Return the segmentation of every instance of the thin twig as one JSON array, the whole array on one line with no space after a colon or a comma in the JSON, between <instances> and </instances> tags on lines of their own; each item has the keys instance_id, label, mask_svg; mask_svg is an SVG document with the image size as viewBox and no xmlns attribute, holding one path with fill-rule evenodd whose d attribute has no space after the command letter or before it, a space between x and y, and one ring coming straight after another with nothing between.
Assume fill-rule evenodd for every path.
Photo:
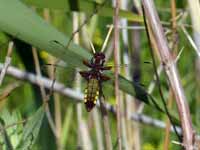
<instances>
[{"instance_id":1,"label":"thin twig","mask_svg":"<svg viewBox=\"0 0 200 150\"><path fill-rule=\"evenodd\" d=\"M171 0L171 9L172 15L171 13L172 19L171 18L172 22L172 43L171 41L172 45L171 48L173 51L175 55L177 52L178 45L177 42L177 25L176 21L178 17L176 17L176 2L175 0ZM170 143L170 129L171 123L168 117L166 120L166 126L164 140L164 150L168 150L170 146L169 147ZM174 96L171 87L169 90L169 96L167 101L167 105L170 110L172 108L173 100ZM176 58L175 62L176 60L180 58L181 52L182 54L183 49L182 49L179 54ZM182 14L181 12L180 14Z\"/></svg>"},{"instance_id":2,"label":"thin twig","mask_svg":"<svg viewBox=\"0 0 200 150\"><path fill-rule=\"evenodd\" d=\"M118 25L119 30L120 29L133 30L145 30L145 26L140 25L136 25L126 26ZM111 25L113 24L109 25L105 26L108 28L109 28L114 25Z\"/></svg>"},{"instance_id":3,"label":"thin twig","mask_svg":"<svg viewBox=\"0 0 200 150\"><path fill-rule=\"evenodd\" d=\"M10 124L3 127L3 129L0 129L0 133L2 130L5 130L12 127L22 124L26 123L29 119L23 119L23 120Z\"/></svg>"},{"instance_id":4,"label":"thin twig","mask_svg":"<svg viewBox=\"0 0 200 150\"><path fill-rule=\"evenodd\" d=\"M1 101L7 98L15 89L21 85L21 83L19 82L16 82L12 83L6 86L3 90L2 92L1 90L0 97L0 101Z\"/></svg>"},{"instance_id":5,"label":"thin twig","mask_svg":"<svg viewBox=\"0 0 200 150\"><path fill-rule=\"evenodd\" d=\"M9 65L7 72L7 74L21 80L25 80L31 82L29 83L35 84L39 86L41 83L43 84L45 88L50 89L51 87L52 80L49 79L45 77L35 75L31 73L24 72L14 67L10 66ZM65 87L64 84L62 84L56 81L53 90L63 95L64 96L72 98L71 100L72 100L75 102L82 102L84 97L84 93L80 93L72 89L68 88ZM131 118L132 120L140 122L146 124L154 126L160 128L165 128L165 123L159 120L156 120L142 114L138 113L132 113ZM106 103L105 108L111 112L117 113L116 112L116 110L111 105L107 104ZM0 63L0 71L3 67L3 64ZM171 126L171 131L173 131L172 127ZM99 107L99 105L97 102L97 106ZM178 127L177 130L179 130ZM178 132L181 134L179 131Z\"/></svg>"},{"instance_id":6,"label":"thin twig","mask_svg":"<svg viewBox=\"0 0 200 150\"><path fill-rule=\"evenodd\" d=\"M132 120L137 121L146 125L148 125L156 127L163 129L167 128L166 127L166 126L165 122L155 119L152 118L148 116L143 114L133 113L132 112L131 119ZM182 134L182 129L180 127L176 126L176 128L179 134ZM170 126L170 131L173 132L174 132L174 130L172 126Z\"/></svg>"},{"instance_id":7,"label":"thin twig","mask_svg":"<svg viewBox=\"0 0 200 150\"><path fill-rule=\"evenodd\" d=\"M53 81L48 78L40 76L35 75L35 74L22 71L14 67L10 66L9 66L7 70L7 74L12 76L18 79L23 80L29 81L30 83L38 85L38 87L41 83L45 88L50 89L52 88L51 84ZM69 88L66 88L64 84L59 83L55 81L55 82L54 86L52 90L61 94L65 96L68 96L75 99L75 100L80 101L82 98L83 100L83 94L75 91ZM1 62L0 64L0 70L4 69L3 68L3 64Z\"/></svg>"},{"instance_id":8,"label":"thin twig","mask_svg":"<svg viewBox=\"0 0 200 150\"><path fill-rule=\"evenodd\" d=\"M198 48L192 38L187 31L184 26L181 26L181 28L184 34L185 34L191 45L195 51L199 59L200 59L200 50L199 52Z\"/></svg>"},{"instance_id":9,"label":"thin twig","mask_svg":"<svg viewBox=\"0 0 200 150\"><path fill-rule=\"evenodd\" d=\"M11 56L14 44L14 42L12 41L10 42L9 43L8 48L7 55L5 59L4 67L2 71L1 70L0 79L0 86L1 86L6 73L7 69L11 62Z\"/></svg>"},{"instance_id":10,"label":"thin twig","mask_svg":"<svg viewBox=\"0 0 200 150\"><path fill-rule=\"evenodd\" d=\"M131 30L145 30L145 26L142 25L138 26L140 25L126 26L118 25L118 28L122 30L124 29ZM181 28L179 27L184 26L186 28L193 28L192 25L180 23L179 24L178 22L177 27ZM171 26L171 23L169 22L160 22L165 26L162 28L166 29L170 29L169 26ZM108 25L106 27L108 28L112 25ZM181 16L180 16L178 17L183 17Z\"/></svg>"}]
</instances>

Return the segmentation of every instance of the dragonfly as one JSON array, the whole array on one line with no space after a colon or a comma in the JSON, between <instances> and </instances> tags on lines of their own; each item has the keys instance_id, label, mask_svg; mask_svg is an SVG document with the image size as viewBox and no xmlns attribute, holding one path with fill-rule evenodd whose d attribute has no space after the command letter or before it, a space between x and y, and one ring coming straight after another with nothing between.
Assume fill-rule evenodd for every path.
<instances>
[{"instance_id":1,"label":"dragonfly","mask_svg":"<svg viewBox=\"0 0 200 150\"><path fill-rule=\"evenodd\" d=\"M88 40L92 49L92 56L90 59L86 60L82 60L83 65L84 65L89 69L84 71L79 71L80 75L87 81L87 85L84 91L84 103L87 111L90 112L95 106L97 102L97 100L101 98L101 96L105 97L104 96L102 87L104 82L110 80L110 77L104 74L104 72L108 71L115 67L128 67L129 64L111 65L113 64L106 63L106 58L104 53L108 40L113 28L113 26L110 26L109 30L103 43L103 45L100 51L96 51L93 44L92 43L88 37ZM61 66L57 64L45 64L47 65L51 65L53 66L65 68L64 66ZM57 41L52 41L53 43L58 44L63 47L65 48L65 46L59 42ZM144 87L144 85L140 83L139 86ZM139 92L135 92L137 93L141 93L141 89ZM136 88L137 90L138 88L138 84ZM150 63L148 62L143 62L146 63Z\"/></svg>"},{"instance_id":2,"label":"dragonfly","mask_svg":"<svg viewBox=\"0 0 200 150\"><path fill-rule=\"evenodd\" d=\"M93 51L93 55L91 59L92 60L83 60L83 64L89 68L89 70L85 71L79 71L80 75L87 81L87 85L84 92L84 103L87 111L90 112L95 106L97 101L100 97L101 96L105 97L104 96L102 88L102 84L106 81L111 80L109 79L111 78L104 74L105 71L112 70L110 69L114 66L109 65L105 65L105 55L103 52L107 44L108 40L113 28L113 26L110 26L110 28L108 32L100 52L96 52L95 48L91 41L89 39L90 45ZM120 67L125 66L125 64L123 65L118 65L114 67Z\"/></svg>"},{"instance_id":3,"label":"dragonfly","mask_svg":"<svg viewBox=\"0 0 200 150\"><path fill-rule=\"evenodd\" d=\"M102 83L106 81L110 80L110 77L106 76L108 75L103 74L104 71L111 70L112 67L110 66L105 66L105 55L103 52L113 28L113 26L111 26L109 30L107 35L100 52L96 52L94 46L90 40L89 40L91 47L93 51L93 55L90 61L88 60L83 60L83 64L89 68L89 70L87 71L79 71L80 75L87 81L87 87L85 88L84 95L84 103L87 111L89 112L94 108L99 97L103 95L102 88Z\"/></svg>"},{"instance_id":4,"label":"dragonfly","mask_svg":"<svg viewBox=\"0 0 200 150\"><path fill-rule=\"evenodd\" d=\"M108 32L105 40L102 47L100 52L96 52L94 46L90 40L88 39L92 48L93 52L92 54L92 58L89 60L85 60L85 58L82 62L87 68L88 66L88 70L83 71L79 71L80 75L87 81L87 85L84 91L84 103L87 111L90 112L95 106L97 102L101 95L103 95L102 84L104 82L110 80L110 77L109 77L102 72L106 71L111 70L112 66L110 65L105 65L105 55L103 52L103 51L105 48L112 30L113 28L113 26L111 26ZM46 65L64 68L66 67L56 64L45 64L46 67ZM66 47L57 41L52 41L53 43L58 44L63 47Z\"/></svg>"},{"instance_id":5,"label":"dragonfly","mask_svg":"<svg viewBox=\"0 0 200 150\"><path fill-rule=\"evenodd\" d=\"M103 71L110 70L111 68L111 66L106 66L104 65L105 61L105 54L102 52L97 52L93 54L93 56L90 61L88 60L83 60L83 64L91 69L88 71L81 71L79 72L82 77L87 80L87 86L84 93L85 94L84 99L84 101L86 108L87 111L90 112L96 104L97 100L98 99L100 94L102 94L102 83L111 79L103 73Z\"/></svg>"}]
</instances>

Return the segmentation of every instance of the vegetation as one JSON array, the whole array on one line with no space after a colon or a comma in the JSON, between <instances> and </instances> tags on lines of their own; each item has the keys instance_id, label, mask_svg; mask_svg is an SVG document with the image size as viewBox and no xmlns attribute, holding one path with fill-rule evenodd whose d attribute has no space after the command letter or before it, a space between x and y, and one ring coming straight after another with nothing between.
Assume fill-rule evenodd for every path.
<instances>
[{"instance_id":1,"label":"vegetation","mask_svg":"<svg viewBox=\"0 0 200 150\"><path fill-rule=\"evenodd\" d=\"M126 149L145 150L166 149L178 150L184 147L188 150L192 147L197 149L198 136L200 125L198 107L200 103L199 87L200 83L199 75L200 71L199 67L200 49L199 45L200 25L199 21L200 13L200 5L198 0L182 1L164 1L158 0L154 2L156 10L147 6L153 1L149 0L142 0L141 4L136 0L121 0L119 6L113 7L112 1L102 0L56 0L42 0L38 1L32 0L0 0L0 123L0 149L11 150L17 149L22 150L47 150L82 149L86 150L95 149L101 150L106 149ZM79 70L85 71L89 69L83 64L83 60L90 60L93 56L94 51L101 52L103 44L106 58L105 66L112 66L112 69L102 72L111 78L102 84L103 95L100 94L96 107L89 112L84 107L84 90L87 86L87 81L79 75ZM195 144L189 144L195 139ZM153 19L157 19L154 26ZM181 82L175 82L177 78ZM155 18L158 13L159 18ZM195 135L191 131L195 131Z\"/></svg>"}]
</instances>

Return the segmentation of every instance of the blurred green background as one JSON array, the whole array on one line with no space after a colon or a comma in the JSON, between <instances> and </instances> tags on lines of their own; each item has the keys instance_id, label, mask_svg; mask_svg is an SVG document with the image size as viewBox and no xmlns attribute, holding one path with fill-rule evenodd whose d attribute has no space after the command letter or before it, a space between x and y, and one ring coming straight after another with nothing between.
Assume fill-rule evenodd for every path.
<instances>
[{"instance_id":1,"label":"blurred green background","mask_svg":"<svg viewBox=\"0 0 200 150\"><path fill-rule=\"evenodd\" d=\"M55 1L51 0L42 0L38 1L30 0L0 0L0 61L3 65L7 53L9 42L14 41L11 65L23 71L38 74L37 66L41 72L42 76L53 79L63 84L68 88L82 92L86 86L86 81L78 76L77 67L82 70L86 69L82 63L82 59L90 59L92 55L92 51L89 44L89 38L94 45L96 51L100 51L108 31L108 25L113 24L114 9L112 6L112 1L94 0L83 0L71 1L59 0ZM51 90L42 88L27 81L22 81L12 76L6 75L0 88L0 128L1 132L0 141L0 149L24 149L43 150L102 149L99 143L99 134L103 147L105 146L102 117L99 108L95 108L91 113L86 112L84 104L82 102L78 104L72 97L64 96L59 93L52 93ZM167 124L167 117L165 113L161 113L145 96L136 100L137 92L133 82L138 83L147 91L149 86L152 82L154 74L152 63L152 59L150 55L148 41L141 16L137 12L142 9L130 0L123 0L121 5L120 18L120 61L122 65L117 66L121 71L120 87L122 91L120 94L123 108L124 120L122 135L123 149L148 150L153 150L164 149L164 144L166 141L166 130L158 127L137 122L130 119L130 115L135 113L142 107L142 113L150 117L161 121ZM197 55L181 28L182 24L192 36L192 26L187 1L176 1L176 21L177 25L174 30L172 26L172 15L171 6L174 1L168 1L156 0L155 5L165 31L173 56L177 56L183 47L184 48L177 62L177 67L179 71L181 81L187 98L191 113L193 124L198 134L200 125L199 118L199 75L197 62L198 60ZM170 112L176 118L178 118L175 100L172 94L165 74L161 73L160 78L163 93ZM115 105L114 86L113 81L103 84L103 90L107 104ZM116 117L113 113L108 111L109 122L113 149L117 149L116 141L117 141ZM113 42L113 33L107 44L105 51L108 60L105 64L114 65ZM55 132L53 132L43 108L48 105L42 101L51 93L51 97L48 100L49 111L51 115L50 117L53 121ZM170 134L169 149L177 150L182 148L178 145L171 142L178 141L177 137L172 131ZM151 94L158 105L163 108L157 87L156 86ZM54 64L58 62L66 62L65 67L56 67L56 71L53 76L52 70L53 66L48 66L44 64ZM76 26L81 26L71 42L69 42L73 32ZM114 80L113 69L109 72L110 77ZM160 62L155 51L157 66L159 66ZM126 26L131 27L139 27L139 29L127 29ZM2 97L6 92L8 92L8 96ZM127 93L132 96L127 98ZM93 13L97 10L97 15ZM33 57L36 52L36 58Z\"/></svg>"}]
</instances>

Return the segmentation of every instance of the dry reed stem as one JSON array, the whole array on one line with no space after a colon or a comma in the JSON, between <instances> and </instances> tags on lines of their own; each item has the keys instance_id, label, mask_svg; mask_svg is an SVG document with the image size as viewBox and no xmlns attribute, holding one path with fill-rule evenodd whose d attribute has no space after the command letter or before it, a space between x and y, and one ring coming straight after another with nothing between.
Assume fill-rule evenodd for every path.
<instances>
[{"instance_id":1,"label":"dry reed stem","mask_svg":"<svg viewBox=\"0 0 200 150\"><path fill-rule=\"evenodd\" d=\"M140 146L140 130L137 124L137 123L131 121L131 116L132 112L136 112L135 107L135 102L133 97L128 94L125 94L126 106L126 129L127 133L128 147L130 149L134 147L135 150L139 150L141 149ZM125 74L127 79L129 79L131 78L130 73L130 66L129 66L125 68ZM125 64L129 64L129 60L128 56L124 56L124 62Z\"/></svg>"},{"instance_id":2,"label":"dry reed stem","mask_svg":"<svg viewBox=\"0 0 200 150\"><path fill-rule=\"evenodd\" d=\"M9 42L8 46L7 55L5 59L4 67L3 68L0 74L0 86L1 86L6 73L7 69L11 62L11 58L12 60L11 56L14 44L14 42L12 41L10 42Z\"/></svg>"},{"instance_id":3,"label":"dry reed stem","mask_svg":"<svg viewBox=\"0 0 200 150\"><path fill-rule=\"evenodd\" d=\"M61 120L60 103L59 96L54 93L53 94L55 105L54 104L55 110L55 122L54 126L55 130L54 128L56 135L56 142L58 150L61 150L62 147L61 142ZM46 9L43 10L43 14L44 18L47 22L50 22L51 21L50 10L46 8ZM43 96L43 100L45 97L47 101L47 103L50 96L47 95L43 86L42 88L40 85L41 92ZM55 72L51 69L50 71L49 69L49 75L51 78L55 78L53 77L54 73L52 72ZM46 107L48 107L47 109L48 116L50 116L50 112L48 102ZM53 61L51 58L50 61ZM50 62L50 63L54 64L51 62ZM52 119L51 123L53 121ZM46 111L46 108L45 109Z\"/></svg>"},{"instance_id":4,"label":"dry reed stem","mask_svg":"<svg viewBox=\"0 0 200 150\"><path fill-rule=\"evenodd\" d=\"M151 27L157 43L159 50L160 57L162 62L170 84L176 99L176 102L183 131L183 143L186 149L187 150L191 150L193 149L194 133L191 120L189 108L187 104L187 101L180 80L178 72L176 66L175 61L174 61L172 56L171 56L169 48L167 44L167 41L164 35L163 31L157 12L156 12L154 4L152 0L142 0L143 5L145 10L148 21Z\"/></svg>"},{"instance_id":5,"label":"dry reed stem","mask_svg":"<svg viewBox=\"0 0 200 150\"><path fill-rule=\"evenodd\" d=\"M120 68L116 67L114 69L114 75L115 79L114 83L115 89L116 107L117 113L117 142L118 150L120 150L122 149L121 132L121 113L120 98L119 83L118 79L119 69ZM119 22L119 10L120 0L116 0L115 12L114 19L114 65L117 66L119 61L119 30L118 26Z\"/></svg>"},{"instance_id":6,"label":"dry reed stem","mask_svg":"<svg viewBox=\"0 0 200 150\"><path fill-rule=\"evenodd\" d=\"M82 148L84 150L91 150L92 148L92 142L91 140L88 126L85 120L83 119L82 114L82 104L80 103L78 103L76 107L77 115L78 128L77 137L77 141L78 147ZM77 30L78 32L79 26L79 16L78 14L74 12L73 15L73 33L75 33L73 39L76 44L79 44L79 40L80 36L79 37L79 32L76 33ZM81 86L81 77L79 73L79 69L77 67L76 72L75 79L75 88L77 92L80 92Z\"/></svg>"},{"instance_id":7,"label":"dry reed stem","mask_svg":"<svg viewBox=\"0 0 200 150\"><path fill-rule=\"evenodd\" d=\"M81 148L81 146L84 142L82 138L83 138L83 133L81 128L82 120L82 106L80 103L76 105L77 121L78 125L77 140L77 147ZM79 16L75 11L73 14L73 31L74 33L76 29L77 30L79 23ZM78 73L78 69L76 69L75 78L78 80L75 80L75 90L78 92L80 92L80 85L81 87L80 83L81 85L80 77ZM76 33L78 34L74 34L74 36L72 40L74 41L74 43L78 44L79 42L79 32Z\"/></svg>"},{"instance_id":8,"label":"dry reed stem","mask_svg":"<svg viewBox=\"0 0 200 150\"><path fill-rule=\"evenodd\" d=\"M172 22L172 42L171 42L172 44L171 48L173 51L173 53L177 53L178 46L177 43L177 26L176 19L177 21L176 16L176 2L175 0L171 0L171 10L172 14L171 12L172 20L171 18ZM168 150L169 149L170 141L170 129L171 123L169 119L170 118L167 118L166 123L165 135L164 144L164 150ZM173 95L172 89L170 87L169 93L169 97L167 102L168 106L168 109L171 109L172 108L173 100L174 96ZM178 55L176 60L180 58L180 55Z\"/></svg>"},{"instance_id":9,"label":"dry reed stem","mask_svg":"<svg viewBox=\"0 0 200 150\"><path fill-rule=\"evenodd\" d=\"M46 89L51 89L51 86L52 80L49 79L45 77L35 75L31 73L24 72L14 67L10 66L9 65L7 72L7 74L14 77L14 78L30 82L31 83L39 86L42 83ZM68 97L70 97L75 102L82 102L82 101L84 97L83 93L80 93L72 89L64 87L66 86L56 81L53 88L53 91L57 92L62 95ZM158 128L164 128L166 127L165 123L159 120L154 119L142 114L138 113L132 113L131 116L131 120L133 120L145 124L157 127ZM111 105L107 104L106 105L105 109L106 109L111 112L116 112L114 108ZM0 72L3 67L3 64L0 63ZM181 131L179 127L177 132L181 134ZM173 131L172 127L171 126L171 131ZM99 108L98 102L97 105Z\"/></svg>"},{"instance_id":10,"label":"dry reed stem","mask_svg":"<svg viewBox=\"0 0 200 150\"><path fill-rule=\"evenodd\" d=\"M48 121L51 129L55 137L57 138L56 126L55 126L53 118L50 112L49 106L48 103L46 103L48 100L47 97L44 86L41 82L39 85L42 97L43 103L45 103L47 104L43 105L45 106L45 111L47 118ZM41 77L42 76L41 74L39 61L37 52L36 48L32 48L32 50L35 66L36 74Z\"/></svg>"},{"instance_id":11,"label":"dry reed stem","mask_svg":"<svg viewBox=\"0 0 200 150\"><path fill-rule=\"evenodd\" d=\"M105 146L106 148L104 149L108 150L112 150L113 149L112 147L112 143L110 129L108 114L108 113L105 107L104 102L105 104L104 100L104 96L102 94L99 99L101 113L102 115L103 124L105 137Z\"/></svg>"},{"instance_id":12,"label":"dry reed stem","mask_svg":"<svg viewBox=\"0 0 200 150\"><path fill-rule=\"evenodd\" d=\"M17 79L28 81L31 83L39 86L40 84L44 85L45 88L50 89L52 88L51 83L52 85L53 80L50 79L42 76L38 76L32 73L25 72L15 67L9 66L6 73L7 74L16 78ZM83 94L79 92L77 92L69 88L66 88L65 85L58 82L55 82L54 86L52 90L66 96L68 96L75 99L75 100L80 101L82 98L83 100ZM4 69L3 68L3 64L1 62L0 64L0 70Z\"/></svg>"},{"instance_id":13,"label":"dry reed stem","mask_svg":"<svg viewBox=\"0 0 200 150\"><path fill-rule=\"evenodd\" d=\"M129 140L128 137L128 123L130 123L130 122L127 117L127 115L121 115L121 123L122 145L122 149L127 150L131 149L130 148L130 143L128 143L134 140ZM124 92L120 91L120 99L121 105L120 103L121 108L121 112L122 114L126 114L126 110L127 108L126 109L127 104L126 106L126 101L124 101L126 97ZM125 30L122 30L122 38L123 44L126 46L124 47L128 47L128 33L127 29L123 29ZM128 4L128 0L123 0L122 2L121 0L121 5L120 9L127 10L128 8L127 9ZM120 19L120 24L127 26L127 20L125 19ZM119 65L121 64L120 59L119 59L118 63ZM121 73L121 68L119 68L119 72ZM135 139L139 137L133 137ZM123 56L124 58L124 55Z\"/></svg>"},{"instance_id":14,"label":"dry reed stem","mask_svg":"<svg viewBox=\"0 0 200 150\"><path fill-rule=\"evenodd\" d=\"M95 107L93 111L92 114L93 112L93 116L95 127L96 132L97 144L98 150L104 150L103 141L102 130L100 118L98 110L97 110Z\"/></svg>"},{"instance_id":15,"label":"dry reed stem","mask_svg":"<svg viewBox=\"0 0 200 150\"><path fill-rule=\"evenodd\" d=\"M188 0L189 8L192 22L193 32L193 38L195 43L198 50L199 53L200 51L200 18L199 20L200 16L200 1L198 0ZM195 61L196 61L196 77L198 81L200 75L199 70L200 66L199 68L200 57L197 57ZM196 144L197 142L198 148L196 149L200 149L200 140L199 142L196 138L195 141ZM197 100L197 105L199 101L199 96L197 94L196 102ZM196 106L198 107L198 105ZM197 109L198 112L198 108Z\"/></svg>"},{"instance_id":16,"label":"dry reed stem","mask_svg":"<svg viewBox=\"0 0 200 150\"><path fill-rule=\"evenodd\" d=\"M0 101L2 101L8 97L13 91L21 85L21 83L17 82L13 82L15 83L8 84L0 93Z\"/></svg>"}]
</instances>

